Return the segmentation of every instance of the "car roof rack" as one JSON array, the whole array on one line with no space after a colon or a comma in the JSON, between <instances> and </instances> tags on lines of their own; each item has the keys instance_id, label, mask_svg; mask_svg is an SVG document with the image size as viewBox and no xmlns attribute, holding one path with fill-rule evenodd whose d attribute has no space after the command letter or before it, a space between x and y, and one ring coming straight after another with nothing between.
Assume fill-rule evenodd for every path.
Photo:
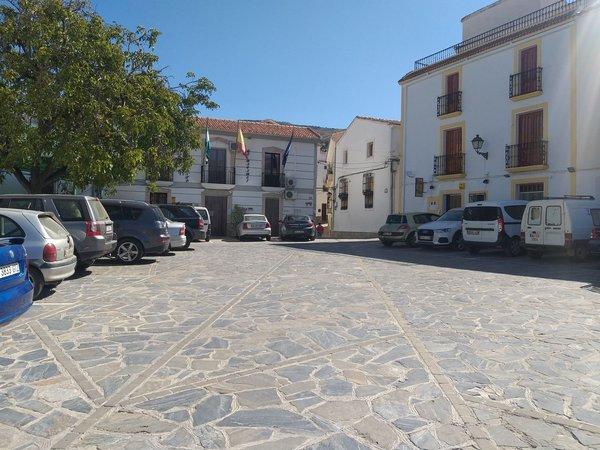
<instances>
[{"instance_id":1,"label":"car roof rack","mask_svg":"<svg viewBox=\"0 0 600 450\"><path fill-rule=\"evenodd\" d=\"M561 197L546 197L544 198L550 200L557 199L569 199L590 200L595 200L595 197L591 195L565 195Z\"/></svg>"}]
</instances>

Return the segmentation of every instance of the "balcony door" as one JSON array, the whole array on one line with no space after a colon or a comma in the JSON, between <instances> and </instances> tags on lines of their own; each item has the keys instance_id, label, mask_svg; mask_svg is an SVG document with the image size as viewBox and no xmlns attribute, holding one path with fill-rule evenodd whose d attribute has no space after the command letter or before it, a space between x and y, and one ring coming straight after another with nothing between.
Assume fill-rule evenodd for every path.
<instances>
[{"instance_id":1,"label":"balcony door","mask_svg":"<svg viewBox=\"0 0 600 450\"><path fill-rule=\"evenodd\" d=\"M536 91L536 89L537 50L537 46L533 46L522 50L520 53L520 61L521 81L522 85L520 88L520 93L524 94Z\"/></svg>"},{"instance_id":2,"label":"balcony door","mask_svg":"<svg viewBox=\"0 0 600 450\"><path fill-rule=\"evenodd\" d=\"M462 128L457 128L445 131L445 174L458 174L462 172Z\"/></svg>"},{"instance_id":3,"label":"balcony door","mask_svg":"<svg viewBox=\"0 0 600 450\"><path fill-rule=\"evenodd\" d=\"M452 113L458 111L458 102L459 80L459 73L453 73L446 76L446 96L447 108L446 113Z\"/></svg>"},{"instance_id":4,"label":"balcony door","mask_svg":"<svg viewBox=\"0 0 600 450\"><path fill-rule=\"evenodd\" d=\"M208 182L211 183L226 184L226 150L222 148L215 148L211 149L211 153L208 166Z\"/></svg>"},{"instance_id":5,"label":"balcony door","mask_svg":"<svg viewBox=\"0 0 600 450\"><path fill-rule=\"evenodd\" d=\"M542 149L543 131L543 110L538 110L521 114L518 117L518 133L517 137L518 151L518 166L524 166L539 165L543 164L543 153Z\"/></svg>"},{"instance_id":6,"label":"balcony door","mask_svg":"<svg viewBox=\"0 0 600 450\"><path fill-rule=\"evenodd\" d=\"M264 181L266 186L279 187L280 185L281 172L280 165L281 161L281 157L279 153L269 152L264 152Z\"/></svg>"}]
</instances>

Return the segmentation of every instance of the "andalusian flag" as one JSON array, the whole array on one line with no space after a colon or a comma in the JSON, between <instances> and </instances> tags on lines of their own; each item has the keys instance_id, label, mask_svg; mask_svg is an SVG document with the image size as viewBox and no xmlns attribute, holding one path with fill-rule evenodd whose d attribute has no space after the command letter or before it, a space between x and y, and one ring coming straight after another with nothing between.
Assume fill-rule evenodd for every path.
<instances>
[{"instance_id":1,"label":"andalusian flag","mask_svg":"<svg viewBox=\"0 0 600 450\"><path fill-rule=\"evenodd\" d=\"M208 126L208 119L207 121L205 137L205 161L208 162L210 158L211 152L211 148L209 131Z\"/></svg>"},{"instance_id":2,"label":"andalusian flag","mask_svg":"<svg viewBox=\"0 0 600 450\"><path fill-rule=\"evenodd\" d=\"M243 134L240 126L238 126L237 145L237 149L241 154L247 158L248 157L248 153L246 148Z\"/></svg>"}]
</instances>

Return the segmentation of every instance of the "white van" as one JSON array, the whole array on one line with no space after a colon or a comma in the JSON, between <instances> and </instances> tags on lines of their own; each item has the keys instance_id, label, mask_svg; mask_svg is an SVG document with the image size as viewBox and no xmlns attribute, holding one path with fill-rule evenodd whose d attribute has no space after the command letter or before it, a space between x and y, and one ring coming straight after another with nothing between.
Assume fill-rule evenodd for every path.
<instances>
[{"instance_id":1,"label":"white van","mask_svg":"<svg viewBox=\"0 0 600 450\"><path fill-rule=\"evenodd\" d=\"M520 235L521 227L521 219L528 201L514 200L506 201L486 201L467 204L463 212L462 235L465 246L471 254L475 254L482 248L502 248L508 256L518 256L522 252Z\"/></svg>"},{"instance_id":2,"label":"white van","mask_svg":"<svg viewBox=\"0 0 600 450\"><path fill-rule=\"evenodd\" d=\"M584 260L589 254L588 244L594 225L591 210L600 208L600 201L596 201L593 196L566 196L564 197L532 201L527 205L521 228L521 235L529 256L533 258L539 258L546 252L564 252L578 260Z\"/></svg>"}]
</instances>

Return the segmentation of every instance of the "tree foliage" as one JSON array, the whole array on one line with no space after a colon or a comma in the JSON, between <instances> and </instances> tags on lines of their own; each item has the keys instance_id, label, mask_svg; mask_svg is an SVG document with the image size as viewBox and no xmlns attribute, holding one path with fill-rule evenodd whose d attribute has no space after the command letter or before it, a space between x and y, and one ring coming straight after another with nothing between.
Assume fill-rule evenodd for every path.
<instances>
[{"instance_id":1,"label":"tree foliage","mask_svg":"<svg viewBox=\"0 0 600 450\"><path fill-rule=\"evenodd\" d=\"M64 179L79 187L90 185L108 187L133 180L137 172L144 169L149 180L156 180L160 173L172 171L187 172L192 164L191 151L202 144L195 120L198 106L212 109L218 106L209 98L216 88L208 79L189 73L187 82L172 87L160 67L154 50L159 34L157 30L138 27L134 32L115 24L107 24L92 9L86 0L0 0L0 169L13 174L30 193L49 192L57 179Z\"/></svg>"}]
</instances>

